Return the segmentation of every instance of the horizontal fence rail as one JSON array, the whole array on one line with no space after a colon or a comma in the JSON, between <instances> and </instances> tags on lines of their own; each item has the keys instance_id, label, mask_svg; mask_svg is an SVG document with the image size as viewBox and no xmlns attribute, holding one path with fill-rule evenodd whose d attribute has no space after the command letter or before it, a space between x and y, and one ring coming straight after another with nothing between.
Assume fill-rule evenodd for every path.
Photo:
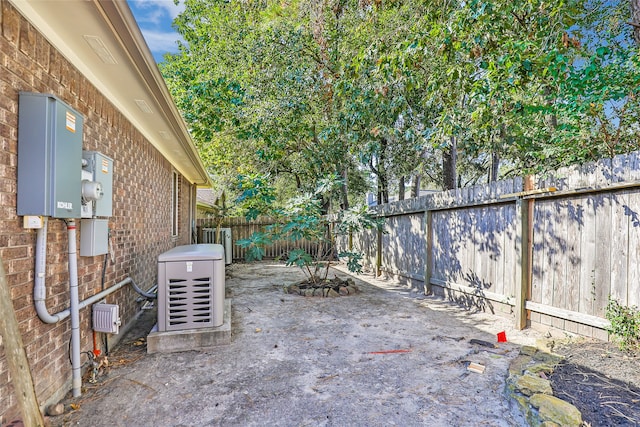
<instances>
[{"instance_id":1,"label":"horizontal fence rail","mask_svg":"<svg viewBox=\"0 0 640 427\"><path fill-rule=\"evenodd\" d=\"M605 310L610 297L627 306L640 306L640 154L637 152L577 167L565 168L544 177L532 177L526 186L523 177L427 195L416 198L374 207L374 212L385 220L385 232L367 231L352 235L350 241L353 248L362 252L365 264L375 273L392 275L422 290L442 295L470 309L500 312L513 316L517 326L540 324L599 338L607 339ZM341 239L338 250L344 250L348 240Z\"/></svg>"},{"instance_id":2,"label":"horizontal fence rail","mask_svg":"<svg viewBox=\"0 0 640 427\"><path fill-rule=\"evenodd\" d=\"M247 239L255 232L263 232L265 227L276 224L275 220L265 217L252 221L248 221L244 218L240 217L234 217L230 218L226 218L220 228L228 228L231 230L232 252L232 260L239 261L245 260L247 250L236 243L240 240ZM277 259L286 260L290 251L297 249L303 249L312 256L316 255L321 246L316 242L302 239L297 241L279 240L265 246L265 252L264 259L272 260ZM209 242L211 229L216 230L216 225L212 220L206 219L197 219L198 242Z\"/></svg>"}]
</instances>

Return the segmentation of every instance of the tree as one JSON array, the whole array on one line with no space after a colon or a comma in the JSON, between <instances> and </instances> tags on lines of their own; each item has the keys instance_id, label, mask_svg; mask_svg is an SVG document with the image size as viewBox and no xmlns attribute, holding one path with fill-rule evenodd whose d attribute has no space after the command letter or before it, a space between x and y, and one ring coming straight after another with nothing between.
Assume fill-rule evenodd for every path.
<instances>
[{"instance_id":1,"label":"tree","mask_svg":"<svg viewBox=\"0 0 640 427\"><path fill-rule=\"evenodd\" d=\"M361 254L350 250L336 253L335 237L339 235L344 236L366 229L381 227L381 222L368 213L364 205L343 210L334 218L327 216L322 203L335 188L341 185L337 176L333 175L320 180L314 191L300 193L280 204L275 199L267 177L240 177L241 194L238 200L239 206L245 206L247 219L255 219L259 214L272 218L275 222L259 232L255 232L248 238L237 241L240 246L247 249L246 261L261 260L265 252L263 247L277 240L284 240L294 242L302 240L310 241L316 244L315 254L301 248L291 250L286 256L287 265L296 265L306 274L308 282L317 286L326 280L332 262L338 258L346 259L348 269L353 272L361 272Z\"/></svg>"},{"instance_id":2,"label":"tree","mask_svg":"<svg viewBox=\"0 0 640 427\"><path fill-rule=\"evenodd\" d=\"M639 62L635 40L637 1L569 0L552 4L541 0L509 1L435 1L301 0L282 2L251 0L188 0L175 25L186 41L178 55L170 56L162 70L210 171L228 186L236 173L268 174L284 197L300 191L311 191L326 172L342 176L341 187L332 191L330 206L346 208L370 186L377 189L380 204L386 202L393 187L411 176L412 183L429 181L444 189L462 186L523 172L534 172L629 151L637 146Z\"/></svg>"}]
</instances>

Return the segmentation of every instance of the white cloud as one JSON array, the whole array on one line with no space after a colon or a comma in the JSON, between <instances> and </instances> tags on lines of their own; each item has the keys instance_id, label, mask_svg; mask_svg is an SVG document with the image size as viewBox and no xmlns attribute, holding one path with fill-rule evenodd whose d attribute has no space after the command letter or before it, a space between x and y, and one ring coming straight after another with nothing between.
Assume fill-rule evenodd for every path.
<instances>
[{"instance_id":1,"label":"white cloud","mask_svg":"<svg viewBox=\"0 0 640 427\"><path fill-rule=\"evenodd\" d=\"M167 32L151 30L144 30L143 28L142 32L151 52L170 52L174 53L178 51L177 40L182 40L182 38L177 34L173 32Z\"/></svg>"},{"instance_id":2,"label":"white cloud","mask_svg":"<svg viewBox=\"0 0 640 427\"><path fill-rule=\"evenodd\" d=\"M149 48L156 60L160 61L163 54L168 52L175 53L178 51L177 40L182 40L179 34L172 29L172 20L185 8L183 3L176 5L173 0L127 0Z\"/></svg>"},{"instance_id":3,"label":"white cloud","mask_svg":"<svg viewBox=\"0 0 640 427\"><path fill-rule=\"evenodd\" d=\"M138 10L137 18L139 23L147 23L157 25L162 25L168 21L166 20L172 21L178 14L184 10L184 4L180 3L176 5L173 0L129 0L129 3Z\"/></svg>"},{"instance_id":4,"label":"white cloud","mask_svg":"<svg viewBox=\"0 0 640 427\"><path fill-rule=\"evenodd\" d=\"M172 20L180 13L184 10L184 4L180 2L177 6L172 0L164 0L156 1L158 0L153 0L153 2L158 4L158 6L166 11Z\"/></svg>"}]
</instances>

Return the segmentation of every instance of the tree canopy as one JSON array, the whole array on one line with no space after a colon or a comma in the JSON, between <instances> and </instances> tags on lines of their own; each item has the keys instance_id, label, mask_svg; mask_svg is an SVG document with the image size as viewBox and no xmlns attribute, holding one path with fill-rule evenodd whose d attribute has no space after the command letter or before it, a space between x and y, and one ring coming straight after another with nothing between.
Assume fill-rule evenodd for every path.
<instances>
[{"instance_id":1,"label":"tree canopy","mask_svg":"<svg viewBox=\"0 0 640 427\"><path fill-rule=\"evenodd\" d=\"M333 194L335 204L345 208L372 189L384 203L399 182L448 188L612 156L637 149L640 73L637 38L637 1L579 0L546 1L469 0L185 0L185 9L173 23L185 40L178 54L167 55L160 68L215 182L230 189L237 175L269 175L280 193L286 196L297 190L311 191L327 175L341 176L342 187Z\"/></svg>"}]
</instances>

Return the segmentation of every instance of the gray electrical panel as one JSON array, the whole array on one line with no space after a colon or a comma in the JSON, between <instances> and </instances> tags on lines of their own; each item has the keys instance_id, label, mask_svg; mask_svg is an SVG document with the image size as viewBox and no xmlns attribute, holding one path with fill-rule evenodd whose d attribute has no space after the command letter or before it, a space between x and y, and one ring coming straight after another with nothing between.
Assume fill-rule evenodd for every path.
<instances>
[{"instance_id":1,"label":"gray electrical panel","mask_svg":"<svg viewBox=\"0 0 640 427\"><path fill-rule=\"evenodd\" d=\"M80 226L80 256L94 256L107 254L109 250L108 241L109 231L108 227L109 223L108 219L94 219L81 219Z\"/></svg>"},{"instance_id":2,"label":"gray electrical panel","mask_svg":"<svg viewBox=\"0 0 640 427\"><path fill-rule=\"evenodd\" d=\"M20 92L18 118L18 161L17 212L18 216L31 215L40 215L58 218L79 218L81 210L81 182L83 123L83 116L53 95Z\"/></svg>"}]
</instances>

